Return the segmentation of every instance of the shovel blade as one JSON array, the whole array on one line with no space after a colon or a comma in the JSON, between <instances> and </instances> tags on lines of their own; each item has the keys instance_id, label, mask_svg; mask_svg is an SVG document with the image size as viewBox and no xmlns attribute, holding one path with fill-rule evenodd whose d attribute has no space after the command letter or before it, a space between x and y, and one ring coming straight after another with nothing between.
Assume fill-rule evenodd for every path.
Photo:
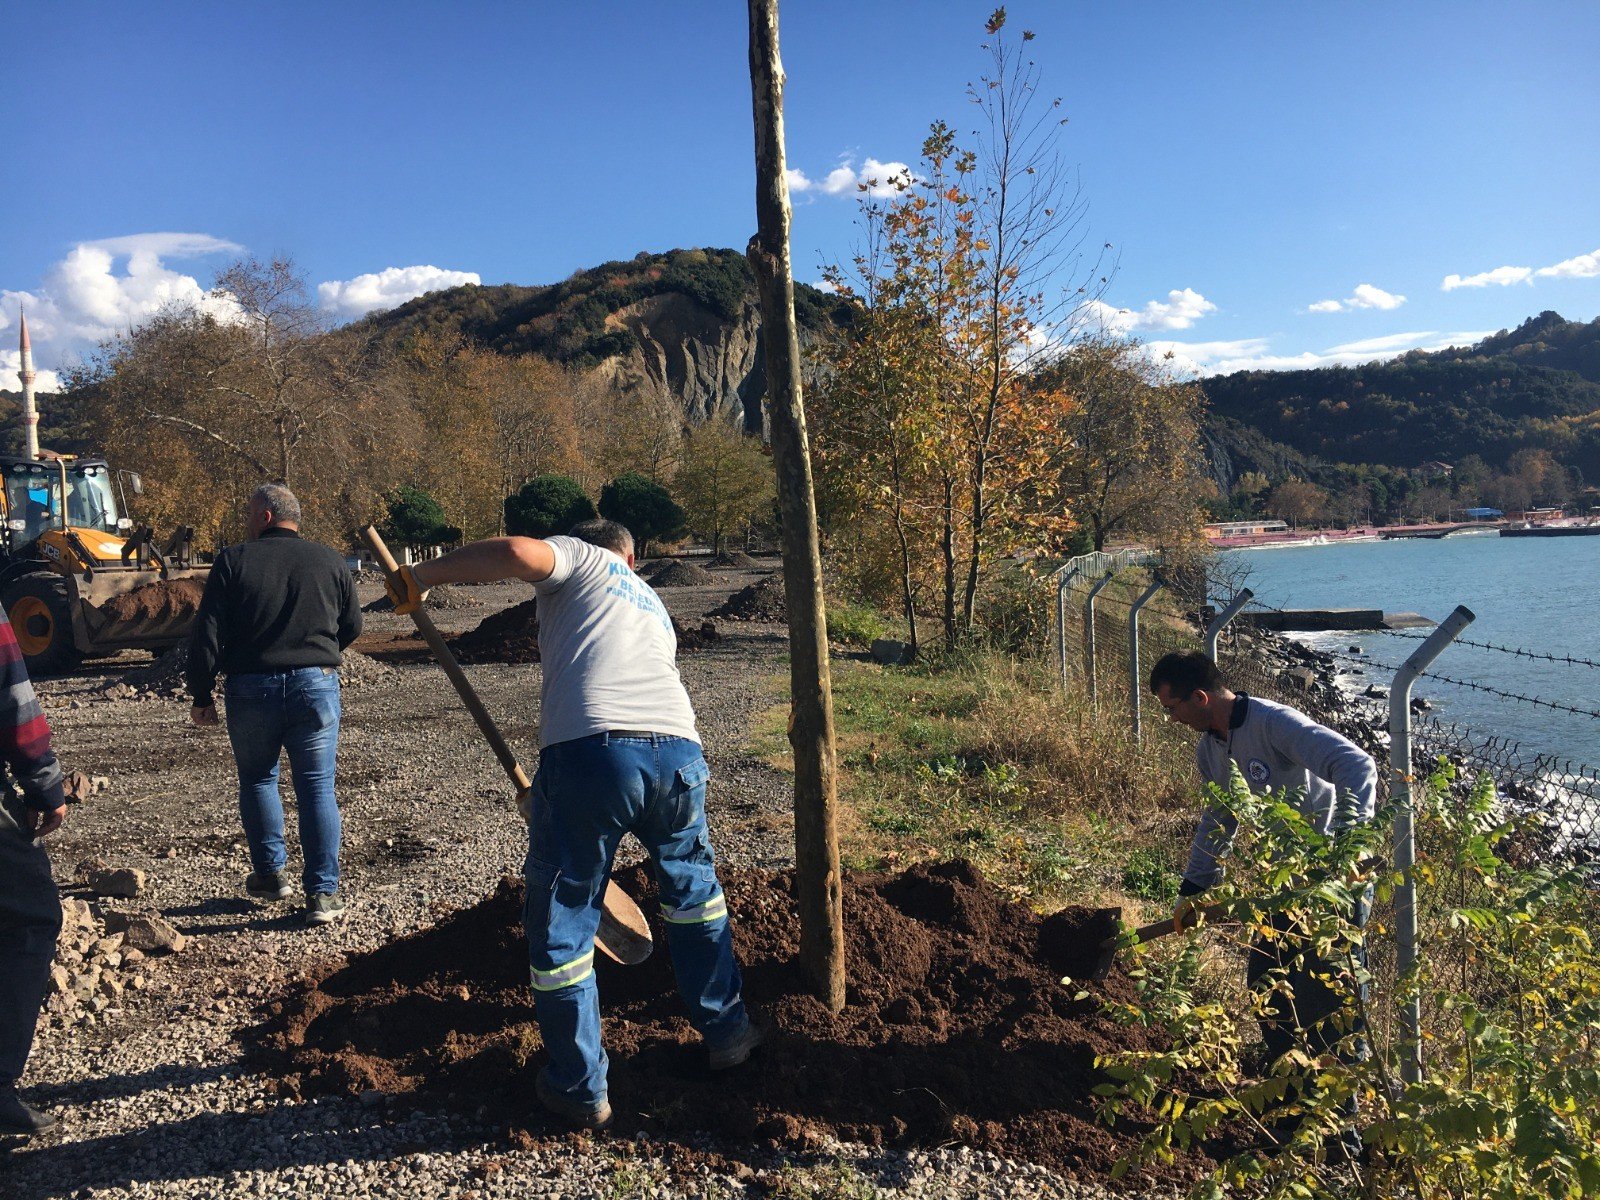
<instances>
[{"instance_id":1,"label":"shovel blade","mask_svg":"<svg viewBox=\"0 0 1600 1200\"><path fill-rule=\"evenodd\" d=\"M596 935L596 946L606 955L622 965L638 965L649 958L653 949L653 939L646 919L634 900L613 881L609 881L602 902L601 918Z\"/></svg>"}]
</instances>

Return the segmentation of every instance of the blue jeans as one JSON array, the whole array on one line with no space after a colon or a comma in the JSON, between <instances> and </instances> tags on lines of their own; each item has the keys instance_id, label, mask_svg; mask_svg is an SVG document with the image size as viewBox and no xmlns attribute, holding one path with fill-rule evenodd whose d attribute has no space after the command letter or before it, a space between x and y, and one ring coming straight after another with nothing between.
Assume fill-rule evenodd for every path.
<instances>
[{"instance_id":1,"label":"blue jeans","mask_svg":"<svg viewBox=\"0 0 1600 1200\"><path fill-rule=\"evenodd\" d=\"M528 936L536 1014L550 1058L544 1075L549 1086L579 1104L597 1106L607 1096L607 1058L602 1047L598 996L593 970L594 938L599 923L601 902L621 836L631 832L643 843L655 866L676 980L694 1028L715 1048L741 1036L748 1024L723 893L715 873L704 808L709 769L697 742L664 735L629 737L601 734L545 747L533 783L524 924Z\"/></svg>"},{"instance_id":2,"label":"blue jeans","mask_svg":"<svg viewBox=\"0 0 1600 1200\"><path fill-rule=\"evenodd\" d=\"M302 877L306 896L335 893L338 884L341 819L335 796L335 758L342 709L338 673L334 668L312 667L269 673L229 675L225 683L226 718L239 776L239 806L255 872L280 872L286 864L283 809L278 785L280 753L287 749L298 807L300 837L304 860Z\"/></svg>"}]
</instances>

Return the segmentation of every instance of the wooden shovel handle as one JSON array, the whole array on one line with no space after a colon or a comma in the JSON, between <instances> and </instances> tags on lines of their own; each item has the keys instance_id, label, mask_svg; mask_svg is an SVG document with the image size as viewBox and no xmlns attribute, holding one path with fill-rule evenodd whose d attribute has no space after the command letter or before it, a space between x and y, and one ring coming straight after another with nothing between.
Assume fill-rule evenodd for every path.
<instances>
[{"instance_id":1,"label":"wooden shovel handle","mask_svg":"<svg viewBox=\"0 0 1600 1200\"><path fill-rule=\"evenodd\" d=\"M485 707L448 646L427 613L420 607L412 616L419 631L458 693L509 778L520 793L531 787L531 781ZM369 525L363 531L362 536L387 576L393 581L401 569L375 527Z\"/></svg>"},{"instance_id":2,"label":"wooden shovel handle","mask_svg":"<svg viewBox=\"0 0 1600 1200\"><path fill-rule=\"evenodd\" d=\"M1224 910L1221 905L1203 905L1192 909L1180 927L1171 917L1136 928L1131 933L1138 943L1145 943L1192 927L1199 923L1202 916L1209 922L1221 916Z\"/></svg>"}]
</instances>

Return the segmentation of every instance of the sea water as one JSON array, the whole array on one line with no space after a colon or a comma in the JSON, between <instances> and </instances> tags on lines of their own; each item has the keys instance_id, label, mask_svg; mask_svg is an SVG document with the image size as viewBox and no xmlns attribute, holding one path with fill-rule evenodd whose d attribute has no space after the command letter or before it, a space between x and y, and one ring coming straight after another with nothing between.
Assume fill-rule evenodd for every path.
<instances>
[{"instance_id":1,"label":"sea water","mask_svg":"<svg viewBox=\"0 0 1600 1200\"><path fill-rule=\"evenodd\" d=\"M1231 551L1224 555L1225 570L1243 580L1261 602L1280 608L1358 607L1417 613L1438 622L1461 604L1477 615L1461 636L1475 641L1600 662L1600 537L1517 539L1479 534L1457 535L1438 540L1406 539L1296 548ZM1514 739L1527 752L1600 766L1600 717L1569 714L1424 678L1412 690L1436 706L1436 718L1469 727L1475 735ZM1512 656L1458 645L1445 649L1431 669L1439 674L1600 714L1600 668ZM1359 646L1369 666L1345 684L1387 686L1393 671L1419 643L1370 631L1300 635L1313 646L1352 657L1350 647ZM1340 660L1339 667L1352 672L1357 664Z\"/></svg>"}]
</instances>

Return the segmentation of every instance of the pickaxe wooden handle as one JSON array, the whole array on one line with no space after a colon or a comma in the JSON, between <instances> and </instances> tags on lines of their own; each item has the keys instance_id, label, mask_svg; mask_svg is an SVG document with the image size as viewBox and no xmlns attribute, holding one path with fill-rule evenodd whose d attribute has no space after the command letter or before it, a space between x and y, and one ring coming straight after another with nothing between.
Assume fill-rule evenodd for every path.
<instances>
[{"instance_id":1,"label":"pickaxe wooden handle","mask_svg":"<svg viewBox=\"0 0 1600 1200\"><path fill-rule=\"evenodd\" d=\"M520 799L531 787L531 782L429 615L420 608L412 616L417 627L516 789ZM596 940L597 947L614 961L634 966L648 958L654 945L647 922L634 900L613 881L608 880ZM394 579L401 570L375 527L367 526L362 535L387 577Z\"/></svg>"}]
</instances>

